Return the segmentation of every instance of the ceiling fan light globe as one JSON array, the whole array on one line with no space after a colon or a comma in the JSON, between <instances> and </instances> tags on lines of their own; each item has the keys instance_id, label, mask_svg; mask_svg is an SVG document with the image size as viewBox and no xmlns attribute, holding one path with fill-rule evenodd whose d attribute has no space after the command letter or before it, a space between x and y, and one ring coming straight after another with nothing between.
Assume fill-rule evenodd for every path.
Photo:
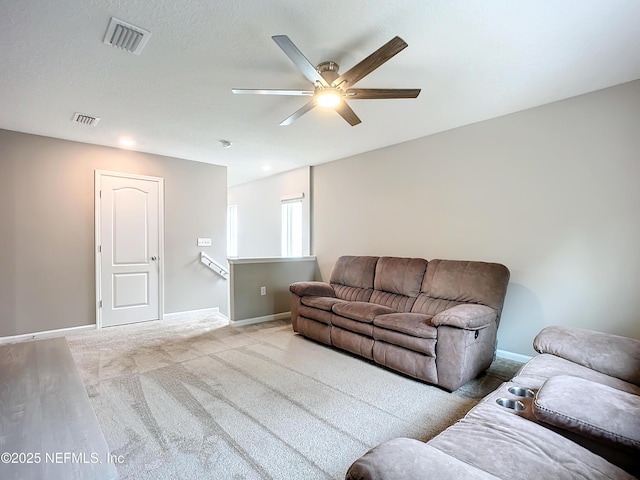
<instances>
[{"instance_id":1,"label":"ceiling fan light globe","mask_svg":"<svg viewBox=\"0 0 640 480\"><path fill-rule=\"evenodd\" d=\"M318 106L325 108L333 108L339 105L342 100L342 95L337 90L333 89L326 89L321 91L316 94L316 102Z\"/></svg>"}]
</instances>

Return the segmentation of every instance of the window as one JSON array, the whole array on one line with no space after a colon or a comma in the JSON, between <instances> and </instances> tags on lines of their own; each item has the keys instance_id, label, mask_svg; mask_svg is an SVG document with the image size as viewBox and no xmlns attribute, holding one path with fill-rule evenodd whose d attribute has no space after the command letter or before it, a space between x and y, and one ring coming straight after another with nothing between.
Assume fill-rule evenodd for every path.
<instances>
[{"instance_id":1,"label":"window","mask_svg":"<svg viewBox=\"0 0 640 480\"><path fill-rule=\"evenodd\" d=\"M303 195L300 194L294 197L282 200L282 243L281 256L288 257L302 256L302 201Z\"/></svg>"},{"instance_id":2,"label":"window","mask_svg":"<svg viewBox=\"0 0 640 480\"><path fill-rule=\"evenodd\" d=\"M227 228L227 257L237 257L238 255L237 221L237 205L228 205Z\"/></svg>"}]
</instances>

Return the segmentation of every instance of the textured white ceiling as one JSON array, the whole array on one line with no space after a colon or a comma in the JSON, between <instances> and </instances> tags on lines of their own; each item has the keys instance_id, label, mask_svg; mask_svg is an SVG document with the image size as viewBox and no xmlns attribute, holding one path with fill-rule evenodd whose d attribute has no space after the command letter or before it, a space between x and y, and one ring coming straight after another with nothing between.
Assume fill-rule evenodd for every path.
<instances>
[{"instance_id":1,"label":"textured white ceiling","mask_svg":"<svg viewBox=\"0 0 640 480\"><path fill-rule=\"evenodd\" d=\"M118 146L118 139L125 134L136 139L136 150L228 166L230 185L302 166L321 163L611 86L640 78L640 0L430 0L323 2L315 0L55 0L0 0L0 128L101 145ZM422 88L422 94L416 100L363 100L350 102L363 123L352 128L334 112L313 110L286 128L277 125L307 101L304 97L232 95L231 88L309 88L309 84L270 37L286 33L313 64L332 59L345 71L398 34L410 46L357 84L362 88ZM152 36L139 57L101 43L112 16L149 30ZM102 117L95 129L70 122L74 111ZM224 150L217 140L231 140L234 146Z\"/></svg>"}]
</instances>

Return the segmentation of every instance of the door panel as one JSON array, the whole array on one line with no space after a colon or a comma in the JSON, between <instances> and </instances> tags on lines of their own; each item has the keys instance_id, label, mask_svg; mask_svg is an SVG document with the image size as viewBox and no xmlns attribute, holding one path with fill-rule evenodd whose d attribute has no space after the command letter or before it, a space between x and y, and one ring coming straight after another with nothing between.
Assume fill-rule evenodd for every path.
<instances>
[{"instance_id":1,"label":"door panel","mask_svg":"<svg viewBox=\"0 0 640 480\"><path fill-rule=\"evenodd\" d=\"M149 306L149 275L145 272L140 273L113 274L113 309L128 307L141 306Z\"/></svg>"},{"instance_id":2,"label":"door panel","mask_svg":"<svg viewBox=\"0 0 640 480\"><path fill-rule=\"evenodd\" d=\"M149 223L147 217L150 204L155 200L149 198L149 193L138 189L126 187L113 190L112 194L113 208L113 265L141 264L146 263L148 258L149 236Z\"/></svg>"},{"instance_id":3,"label":"door panel","mask_svg":"<svg viewBox=\"0 0 640 480\"><path fill-rule=\"evenodd\" d=\"M102 173L100 177L99 234L100 252L100 297L102 301L101 317L103 327L158 319L160 310L159 303L159 277L160 265L159 261L160 231L160 180L124 177Z\"/></svg>"}]
</instances>

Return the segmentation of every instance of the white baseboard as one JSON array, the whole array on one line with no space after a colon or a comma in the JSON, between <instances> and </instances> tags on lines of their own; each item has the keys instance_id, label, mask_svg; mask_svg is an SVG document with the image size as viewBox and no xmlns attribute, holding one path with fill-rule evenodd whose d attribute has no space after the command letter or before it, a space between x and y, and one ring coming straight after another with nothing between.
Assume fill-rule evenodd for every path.
<instances>
[{"instance_id":1,"label":"white baseboard","mask_svg":"<svg viewBox=\"0 0 640 480\"><path fill-rule=\"evenodd\" d=\"M503 358L520 362L525 363L532 359L534 357L507 351L498 349L496 352L496 356Z\"/></svg>"},{"instance_id":2,"label":"white baseboard","mask_svg":"<svg viewBox=\"0 0 640 480\"><path fill-rule=\"evenodd\" d=\"M231 321L230 324L232 326L241 326L270 321L287 319L291 317L291 312L282 312L284 313L273 314L264 316L256 317L235 321Z\"/></svg>"},{"instance_id":3,"label":"white baseboard","mask_svg":"<svg viewBox=\"0 0 640 480\"><path fill-rule=\"evenodd\" d=\"M188 311L184 311L165 314L163 316L163 320L176 320L184 318L188 318L196 316L209 315L213 314L220 313L219 307L214 307L210 308Z\"/></svg>"},{"instance_id":4,"label":"white baseboard","mask_svg":"<svg viewBox=\"0 0 640 480\"><path fill-rule=\"evenodd\" d=\"M0 337L0 344L14 343L31 340L50 338L64 336L70 334L88 330L95 330L97 325L93 324L94 325L88 325L51 330L19 335Z\"/></svg>"}]
</instances>

